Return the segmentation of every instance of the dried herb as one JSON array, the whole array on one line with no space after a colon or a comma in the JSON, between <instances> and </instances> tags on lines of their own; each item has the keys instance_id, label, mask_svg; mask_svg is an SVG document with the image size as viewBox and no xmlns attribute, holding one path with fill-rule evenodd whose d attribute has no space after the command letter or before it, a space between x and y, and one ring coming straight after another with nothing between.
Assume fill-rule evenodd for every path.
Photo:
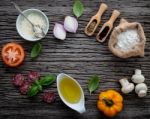
<instances>
[{"instance_id":1,"label":"dried herb","mask_svg":"<svg viewBox=\"0 0 150 119\"><path fill-rule=\"evenodd\" d=\"M34 59L37 57L38 57L38 56L40 53L42 49L42 46L38 41L33 47L31 51L31 58Z\"/></svg>"},{"instance_id":2,"label":"dried herb","mask_svg":"<svg viewBox=\"0 0 150 119\"><path fill-rule=\"evenodd\" d=\"M98 76L97 75L93 75L95 76L92 76L88 83L88 91L89 89L90 94L98 88L100 80Z\"/></svg>"},{"instance_id":3,"label":"dried herb","mask_svg":"<svg viewBox=\"0 0 150 119\"><path fill-rule=\"evenodd\" d=\"M74 15L78 18L83 14L84 8L83 3L79 0L75 0L73 7L73 11Z\"/></svg>"}]
</instances>

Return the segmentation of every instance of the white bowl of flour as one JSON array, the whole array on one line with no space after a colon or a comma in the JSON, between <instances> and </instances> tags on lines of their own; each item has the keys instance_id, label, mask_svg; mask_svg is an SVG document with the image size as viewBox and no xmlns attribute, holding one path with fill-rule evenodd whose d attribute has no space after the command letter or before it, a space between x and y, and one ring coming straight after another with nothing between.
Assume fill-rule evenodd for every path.
<instances>
[{"instance_id":1,"label":"white bowl of flour","mask_svg":"<svg viewBox=\"0 0 150 119\"><path fill-rule=\"evenodd\" d=\"M28 10L24 10L23 13L33 24L38 25L42 28L45 34L47 34L47 33L49 29L49 21L46 15L41 11L37 9L26 9ZM34 35L33 28L32 30L32 25L21 15L19 15L16 22L16 27L18 32L20 36L26 40L31 41L37 41L43 39L41 38L36 38Z\"/></svg>"}]
</instances>

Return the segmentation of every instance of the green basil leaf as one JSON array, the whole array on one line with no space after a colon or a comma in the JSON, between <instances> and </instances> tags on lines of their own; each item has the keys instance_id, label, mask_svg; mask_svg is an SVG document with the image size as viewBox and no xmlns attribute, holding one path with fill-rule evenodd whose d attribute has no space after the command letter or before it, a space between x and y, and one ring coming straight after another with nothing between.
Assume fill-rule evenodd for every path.
<instances>
[{"instance_id":1,"label":"green basil leaf","mask_svg":"<svg viewBox=\"0 0 150 119\"><path fill-rule=\"evenodd\" d=\"M50 74L52 75L46 75L39 80L40 84L43 86L45 86L50 85L54 83L56 79L56 75Z\"/></svg>"},{"instance_id":2,"label":"green basil leaf","mask_svg":"<svg viewBox=\"0 0 150 119\"><path fill-rule=\"evenodd\" d=\"M74 15L78 18L83 14L84 8L83 3L79 0L75 0L73 7L73 11Z\"/></svg>"},{"instance_id":3,"label":"green basil leaf","mask_svg":"<svg viewBox=\"0 0 150 119\"><path fill-rule=\"evenodd\" d=\"M88 91L89 89L90 94L98 88L100 80L98 76L97 75L93 75L95 76L92 76L88 83Z\"/></svg>"},{"instance_id":4,"label":"green basil leaf","mask_svg":"<svg viewBox=\"0 0 150 119\"><path fill-rule=\"evenodd\" d=\"M38 86L34 85L33 84L29 90L28 89L27 95L30 97L32 97L36 95L39 91Z\"/></svg>"},{"instance_id":5,"label":"green basil leaf","mask_svg":"<svg viewBox=\"0 0 150 119\"><path fill-rule=\"evenodd\" d=\"M42 86L39 81L40 80L35 80L34 85L36 85L39 91L42 91Z\"/></svg>"},{"instance_id":6,"label":"green basil leaf","mask_svg":"<svg viewBox=\"0 0 150 119\"><path fill-rule=\"evenodd\" d=\"M31 58L33 59L37 57L40 53L42 49L42 46L38 41L33 47L31 51Z\"/></svg>"}]
</instances>

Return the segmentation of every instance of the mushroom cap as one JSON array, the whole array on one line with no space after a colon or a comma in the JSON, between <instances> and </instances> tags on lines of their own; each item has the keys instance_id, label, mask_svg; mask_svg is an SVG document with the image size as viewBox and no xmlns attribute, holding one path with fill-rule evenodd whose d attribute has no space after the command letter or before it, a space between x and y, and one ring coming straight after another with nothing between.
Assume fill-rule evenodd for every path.
<instances>
[{"instance_id":1,"label":"mushroom cap","mask_svg":"<svg viewBox=\"0 0 150 119\"><path fill-rule=\"evenodd\" d=\"M125 87L122 87L121 91L126 94L127 94L133 91L134 89L134 84L132 83L128 83L130 84Z\"/></svg>"},{"instance_id":2,"label":"mushroom cap","mask_svg":"<svg viewBox=\"0 0 150 119\"><path fill-rule=\"evenodd\" d=\"M145 80L145 78L142 74L138 75L136 74L132 76L131 80L135 83L140 84L138 83L143 83Z\"/></svg>"},{"instance_id":3,"label":"mushroom cap","mask_svg":"<svg viewBox=\"0 0 150 119\"><path fill-rule=\"evenodd\" d=\"M143 97L146 96L147 91L148 89L146 84L144 83L139 83L141 84L137 84L135 88L135 92L137 93L139 97Z\"/></svg>"}]
</instances>

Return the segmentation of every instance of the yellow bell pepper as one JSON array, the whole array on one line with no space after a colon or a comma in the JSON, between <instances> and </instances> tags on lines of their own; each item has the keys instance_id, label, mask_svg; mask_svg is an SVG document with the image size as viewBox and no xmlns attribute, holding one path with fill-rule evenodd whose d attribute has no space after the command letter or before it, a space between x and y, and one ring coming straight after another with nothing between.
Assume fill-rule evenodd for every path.
<instances>
[{"instance_id":1,"label":"yellow bell pepper","mask_svg":"<svg viewBox=\"0 0 150 119\"><path fill-rule=\"evenodd\" d=\"M106 116L110 117L114 117L117 113L121 111L123 107L123 98L117 91L113 90L106 90L108 91L101 92L99 95L99 99L97 103L97 106L99 110L103 112Z\"/></svg>"}]
</instances>

